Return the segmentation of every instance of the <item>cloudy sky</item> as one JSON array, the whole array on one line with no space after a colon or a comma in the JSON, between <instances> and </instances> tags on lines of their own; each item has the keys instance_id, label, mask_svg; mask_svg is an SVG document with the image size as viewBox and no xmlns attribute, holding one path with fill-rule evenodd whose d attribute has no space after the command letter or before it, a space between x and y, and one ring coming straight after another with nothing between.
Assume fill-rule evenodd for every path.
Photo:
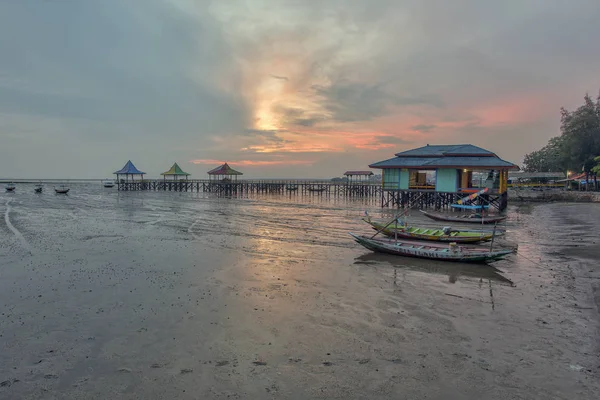
<instances>
[{"instance_id":1,"label":"cloudy sky","mask_svg":"<svg viewBox=\"0 0 600 400\"><path fill-rule=\"evenodd\" d=\"M524 154L544 145L547 139L558 134L560 106L572 108L580 104L586 91L594 95L600 90L600 42L599 38L600 0L513 0L242 0L0 0L0 177L106 178L129 159L153 177L177 162L195 177L204 179L206 171L226 160L250 177L337 177L348 169L365 169L367 164L391 157L396 152L426 144L472 143L490 149L509 161L521 163Z\"/></svg>"}]
</instances>

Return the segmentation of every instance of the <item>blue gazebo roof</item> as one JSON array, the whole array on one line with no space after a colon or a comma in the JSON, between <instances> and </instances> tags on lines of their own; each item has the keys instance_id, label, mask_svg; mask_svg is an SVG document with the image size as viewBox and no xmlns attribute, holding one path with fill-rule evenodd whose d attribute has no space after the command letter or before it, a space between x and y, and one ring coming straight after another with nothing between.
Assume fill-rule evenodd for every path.
<instances>
[{"instance_id":1,"label":"blue gazebo roof","mask_svg":"<svg viewBox=\"0 0 600 400\"><path fill-rule=\"evenodd\" d=\"M142 175L147 173L138 170L130 160L129 160L122 169L115 172L113 173L116 174L121 174Z\"/></svg>"}]
</instances>

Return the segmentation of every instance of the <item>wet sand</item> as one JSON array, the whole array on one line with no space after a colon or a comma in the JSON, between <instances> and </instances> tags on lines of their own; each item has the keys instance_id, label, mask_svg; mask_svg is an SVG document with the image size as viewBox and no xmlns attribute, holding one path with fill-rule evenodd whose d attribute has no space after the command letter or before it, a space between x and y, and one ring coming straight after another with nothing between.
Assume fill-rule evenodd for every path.
<instances>
[{"instance_id":1,"label":"wet sand","mask_svg":"<svg viewBox=\"0 0 600 400\"><path fill-rule=\"evenodd\" d=\"M511 208L506 242L519 243L519 253L490 267L442 263L374 254L354 243L346 232L370 232L359 217L366 208L375 218L385 216L375 203L321 199L317 196L219 199L197 193L119 193L93 185L73 185L69 197L46 192L39 196L22 184L15 194L0 194L0 399L330 399L335 398L358 399L595 399L600 392L598 347L600 294L600 253L597 236L600 214L599 204L551 204ZM430 224L415 212L410 219Z\"/></svg>"}]
</instances>

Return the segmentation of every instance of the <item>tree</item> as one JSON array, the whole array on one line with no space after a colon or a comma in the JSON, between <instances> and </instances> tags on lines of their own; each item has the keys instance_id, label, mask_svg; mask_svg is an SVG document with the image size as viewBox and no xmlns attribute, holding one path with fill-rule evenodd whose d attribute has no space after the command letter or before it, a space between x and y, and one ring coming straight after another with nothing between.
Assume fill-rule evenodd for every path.
<instances>
[{"instance_id":1,"label":"tree","mask_svg":"<svg viewBox=\"0 0 600 400\"><path fill-rule=\"evenodd\" d=\"M593 168L592 166L591 172L596 175L600 175L600 156L598 156L594 158L594 162L596 162L596 164Z\"/></svg>"},{"instance_id":2,"label":"tree","mask_svg":"<svg viewBox=\"0 0 600 400\"><path fill-rule=\"evenodd\" d=\"M564 149L564 138L561 136L551 138L546 146L539 150L526 155L524 161L525 166L524 169L527 172L544 172L567 171L567 164Z\"/></svg>"},{"instance_id":3,"label":"tree","mask_svg":"<svg viewBox=\"0 0 600 400\"><path fill-rule=\"evenodd\" d=\"M563 153L568 168L585 172L588 176L595 164L594 159L600 152L600 95L594 102L588 94L584 98L584 104L571 113L562 107L561 112L561 136L563 139Z\"/></svg>"},{"instance_id":4,"label":"tree","mask_svg":"<svg viewBox=\"0 0 600 400\"><path fill-rule=\"evenodd\" d=\"M584 103L573 112L561 107L561 135L551 139L546 146L525 156L525 171L532 172L564 171L569 170L586 172L586 181L589 181L589 175L593 174L595 179L600 170L600 123L600 94L594 101L587 93L584 98Z\"/></svg>"}]
</instances>

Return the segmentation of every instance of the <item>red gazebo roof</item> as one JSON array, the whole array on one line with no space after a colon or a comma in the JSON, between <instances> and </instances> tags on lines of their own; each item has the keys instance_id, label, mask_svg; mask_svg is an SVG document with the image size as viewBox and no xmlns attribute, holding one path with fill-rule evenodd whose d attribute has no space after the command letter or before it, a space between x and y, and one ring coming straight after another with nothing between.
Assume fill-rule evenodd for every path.
<instances>
[{"instance_id":1,"label":"red gazebo roof","mask_svg":"<svg viewBox=\"0 0 600 400\"><path fill-rule=\"evenodd\" d=\"M243 173L235 170L228 165L228 163L224 163L224 164L207 172L210 175L243 175Z\"/></svg>"}]
</instances>

